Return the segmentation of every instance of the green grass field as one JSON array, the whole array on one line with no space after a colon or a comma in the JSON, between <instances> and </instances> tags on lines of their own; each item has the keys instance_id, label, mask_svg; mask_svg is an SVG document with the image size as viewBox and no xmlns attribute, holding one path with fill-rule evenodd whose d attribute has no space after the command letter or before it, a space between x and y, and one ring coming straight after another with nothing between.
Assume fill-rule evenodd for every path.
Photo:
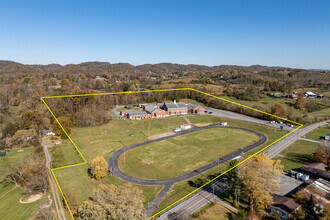
<instances>
[{"instance_id":1,"label":"green grass field","mask_svg":"<svg viewBox=\"0 0 330 220\"><path fill-rule=\"evenodd\" d=\"M330 133L330 128L329 128L325 126L323 127L321 127L314 130L310 132L305 135L305 138L314 140L319 141L323 141L325 136L326 136L326 134Z\"/></svg>"},{"instance_id":2,"label":"green grass field","mask_svg":"<svg viewBox=\"0 0 330 220\"><path fill-rule=\"evenodd\" d=\"M284 157L278 156L273 159L280 159L285 171L289 171L292 169L297 169L301 167L306 164L313 162L313 154L319 145L319 144L312 142L301 140L299 140L295 142L295 143L291 145L280 154L286 157Z\"/></svg>"},{"instance_id":3,"label":"green grass field","mask_svg":"<svg viewBox=\"0 0 330 220\"><path fill-rule=\"evenodd\" d=\"M19 149L11 149L7 156L0 157L0 181L7 175L9 166L14 164L25 159L29 156L33 156L34 152L34 147L30 147L28 148L24 148L20 150L24 150L22 152L18 152Z\"/></svg>"},{"instance_id":4,"label":"green grass field","mask_svg":"<svg viewBox=\"0 0 330 220\"><path fill-rule=\"evenodd\" d=\"M193 219L200 220L228 220L229 218L229 214L232 212L223 206L217 203L210 203L208 206L204 207L200 210L193 214L197 217Z\"/></svg>"},{"instance_id":5,"label":"green grass field","mask_svg":"<svg viewBox=\"0 0 330 220\"><path fill-rule=\"evenodd\" d=\"M63 190L67 189L71 190L76 193L78 203L80 204L91 196L94 190L96 190L100 182L92 178L88 172L88 165L81 165L72 167L56 170L54 172L59 183L62 189ZM143 194L145 199L144 204L151 202L162 188L162 186L146 186L134 185L143 190ZM113 176L109 175L102 179L103 184L123 185L125 182Z\"/></svg>"},{"instance_id":6,"label":"green grass field","mask_svg":"<svg viewBox=\"0 0 330 220\"><path fill-rule=\"evenodd\" d=\"M125 119L114 119L105 125L95 127L73 128L72 131L72 139L87 160L89 162L97 156L103 155L107 159L111 153L118 149L131 144L143 142L148 140L148 126L150 126L149 131L149 136L155 135L171 131L175 128L185 123L184 118L175 116L173 117L169 117L162 119L146 119L139 121L133 121Z\"/></svg>"},{"instance_id":7,"label":"green grass field","mask_svg":"<svg viewBox=\"0 0 330 220\"><path fill-rule=\"evenodd\" d=\"M257 141L259 136L249 132L236 129L216 128L199 131L143 146L126 152L126 162L124 165L124 155L121 155L119 164L121 169L130 175L141 178L148 179L165 179L175 177L191 171L200 167L221 157L233 152L239 149L243 146L247 146Z\"/></svg>"},{"instance_id":8,"label":"green grass field","mask_svg":"<svg viewBox=\"0 0 330 220\"><path fill-rule=\"evenodd\" d=\"M36 201L36 202L24 204L20 203L20 199L25 195L22 194L24 190L18 187L0 199L0 219L27 219L33 216L37 211L41 202L40 200Z\"/></svg>"}]
</instances>

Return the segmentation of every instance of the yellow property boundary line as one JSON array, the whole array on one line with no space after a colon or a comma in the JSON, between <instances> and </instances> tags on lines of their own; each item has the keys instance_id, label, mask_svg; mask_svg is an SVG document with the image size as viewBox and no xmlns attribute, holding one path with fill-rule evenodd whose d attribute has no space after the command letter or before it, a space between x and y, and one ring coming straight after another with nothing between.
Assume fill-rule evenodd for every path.
<instances>
[{"instance_id":1,"label":"yellow property boundary line","mask_svg":"<svg viewBox=\"0 0 330 220\"><path fill-rule=\"evenodd\" d=\"M153 219L160 214L199 190L212 182L228 172L266 149L284 138L295 131L301 128L304 125L278 116L244 105L228 100L218 97L214 95L190 88L181 88L179 89L168 89L156 90L134 91L123 92L105 93L83 94L71 95L53 96L41 97L42 101L56 121L60 126L81 157L85 161L81 163L50 169L51 171L63 198L73 220L74 219L73 215L65 197L61 188L53 171L56 170L76 166L80 165L87 164L86 160L70 137L65 130L56 117L47 104L44 99L73 97L94 96L107 95L124 94L145 93L154 92L177 91L184 91L189 90L197 92L217 99L231 103L236 105L268 115L300 126L288 133L272 143L258 151L244 160L240 162L235 166L222 173L206 183L170 205L158 212L147 220Z\"/></svg>"}]
</instances>

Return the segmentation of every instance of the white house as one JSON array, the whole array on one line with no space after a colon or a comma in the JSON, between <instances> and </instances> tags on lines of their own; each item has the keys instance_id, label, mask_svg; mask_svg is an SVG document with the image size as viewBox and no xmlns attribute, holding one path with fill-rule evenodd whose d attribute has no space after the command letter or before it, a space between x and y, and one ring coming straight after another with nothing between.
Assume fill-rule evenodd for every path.
<instances>
[{"instance_id":1,"label":"white house","mask_svg":"<svg viewBox=\"0 0 330 220\"><path fill-rule=\"evenodd\" d=\"M190 129L191 127L191 125L189 124L183 124L185 125L181 125L180 128L183 129Z\"/></svg>"},{"instance_id":2,"label":"white house","mask_svg":"<svg viewBox=\"0 0 330 220\"><path fill-rule=\"evenodd\" d=\"M312 98L316 98L314 97L318 96L314 93L309 91L304 93L306 97Z\"/></svg>"}]
</instances>

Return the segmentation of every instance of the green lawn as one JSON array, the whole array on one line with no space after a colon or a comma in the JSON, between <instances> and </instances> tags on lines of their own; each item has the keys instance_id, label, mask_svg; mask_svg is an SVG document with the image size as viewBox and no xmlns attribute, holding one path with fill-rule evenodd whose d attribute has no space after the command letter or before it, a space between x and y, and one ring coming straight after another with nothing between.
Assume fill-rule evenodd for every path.
<instances>
[{"instance_id":1,"label":"green lawn","mask_svg":"<svg viewBox=\"0 0 330 220\"><path fill-rule=\"evenodd\" d=\"M330 133L330 128L329 128L325 126L323 127L321 127L314 130L306 134L305 137L306 138L319 141L325 140L324 139L326 135L326 134Z\"/></svg>"},{"instance_id":2,"label":"green lawn","mask_svg":"<svg viewBox=\"0 0 330 220\"><path fill-rule=\"evenodd\" d=\"M204 207L200 210L193 214L197 217L193 219L200 220L228 220L229 218L229 214L232 212L225 207L217 203L210 203L208 206Z\"/></svg>"},{"instance_id":3,"label":"green lawn","mask_svg":"<svg viewBox=\"0 0 330 220\"><path fill-rule=\"evenodd\" d=\"M312 142L301 140L299 140L297 141L282 152L281 151L281 155L292 158L296 160L303 161L301 162L308 163L313 162L313 154L319 145L320 144Z\"/></svg>"},{"instance_id":4,"label":"green lawn","mask_svg":"<svg viewBox=\"0 0 330 220\"><path fill-rule=\"evenodd\" d=\"M0 200L0 219L27 219L33 216L37 211L41 202L40 200L37 201L32 203L22 204L19 200L25 195L21 194L23 193L23 189L19 188L17 188L12 191L2 198Z\"/></svg>"},{"instance_id":5,"label":"green lawn","mask_svg":"<svg viewBox=\"0 0 330 220\"><path fill-rule=\"evenodd\" d=\"M171 131L175 128L185 123L186 123L183 117L174 116L161 119L146 119L139 121L138 120L134 121L126 119L119 119L115 118L107 124L95 127L72 128L72 139L88 162L89 162L97 156L103 156L107 159L111 153L118 149L131 144L143 142L148 140L148 134L151 136ZM148 131L148 125L149 127L149 134Z\"/></svg>"},{"instance_id":6,"label":"green lawn","mask_svg":"<svg viewBox=\"0 0 330 220\"><path fill-rule=\"evenodd\" d=\"M80 165L72 167L56 170L54 172L59 183L62 189L63 190L67 189L71 190L75 192L77 196L77 200L80 204L91 196L94 190L96 190L100 182L92 178L91 177L88 172L88 165ZM143 194L145 199L144 203L151 202L162 188L162 186L145 186L135 185L139 188L143 190ZM121 185L125 183L125 182L113 176L108 175L101 181L105 184Z\"/></svg>"},{"instance_id":7,"label":"green lawn","mask_svg":"<svg viewBox=\"0 0 330 220\"><path fill-rule=\"evenodd\" d=\"M285 158L278 156L273 159L278 160L280 160L282 165L284 166L284 170L288 172L293 169L297 169L301 168L301 167L306 164L300 162Z\"/></svg>"},{"instance_id":8,"label":"green lawn","mask_svg":"<svg viewBox=\"0 0 330 220\"><path fill-rule=\"evenodd\" d=\"M79 163L83 162L83 160L78 153L74 147L68 139L61 140L62 143L48 148L52 159L52 166L53 168L65 166Z\"/></svg>"},{"instance_id":9,"label":"green lawn","mask_svg":"<svg viewBox=\"0 0 330 220\"><path fill-rule=\"evenodd\" d=\"M210 115L187 115L186 117L189 119L192 124L202 124L206 123L204 124L218 123L222 121L226 121L222 119L221 118Z\"/></svg>"},{"instance_id":10,"label":"green lawn","mask_svg":"<svg viewBox=\"0 0 330 220\"><path fill-rule=\"evenodd\" d=\"M16 149L11 149L7 156L0 157L0 182L7 174L9 166L14 164L25 159L29 156L33 156L34 152L34 147L28 147L30 148ZM18 152L18 150L23 150L22 152Z\"/></svg>"},{"instance_id":11,"label":"green lawn","mask_svg":"<svg viewBox=\"0 0 330 220\"><path fill-rule=\"evenodd\" d=\"M239 149L243 146L247 146L258 141L258 136L250 132L236 129L216 128L212 128L187 134L158 142L142 146L126 152L126 162L124 165L124 155L121 155L119 165L122 170L132 176L147 179L163 179L172 178L183 174L189 172L215 160L219 157L227 155Z\"/></svg>"}]
</instances>

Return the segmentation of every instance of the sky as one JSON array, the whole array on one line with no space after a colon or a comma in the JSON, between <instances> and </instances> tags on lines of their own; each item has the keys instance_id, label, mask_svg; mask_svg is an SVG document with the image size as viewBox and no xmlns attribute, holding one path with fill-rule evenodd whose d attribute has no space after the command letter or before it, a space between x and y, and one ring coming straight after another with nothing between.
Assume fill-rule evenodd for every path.
<instances>
[{"instance_id":1,"label":"sky","mask_svg":"<svg viewBox=\"0 0 330 220\"><path fill-rule=\"evenodd\" d=\"M62 65L90 61L98 61L114 63L122 62L137 65L148 63L170 62L184 64L199 64L211 66L224 64L231 65L243 65L247 66L257 64L271 66L279 66L303 68L330 69L330 0L219 0L215 1L205 0L134 0L130 1L120 0L109 0L105 1L93 0L37 0L22 1L12 0L8 1L0 0L0 60L11 60L26 64L43 64L58 63Z\"/></svg>"}]
</instances>

